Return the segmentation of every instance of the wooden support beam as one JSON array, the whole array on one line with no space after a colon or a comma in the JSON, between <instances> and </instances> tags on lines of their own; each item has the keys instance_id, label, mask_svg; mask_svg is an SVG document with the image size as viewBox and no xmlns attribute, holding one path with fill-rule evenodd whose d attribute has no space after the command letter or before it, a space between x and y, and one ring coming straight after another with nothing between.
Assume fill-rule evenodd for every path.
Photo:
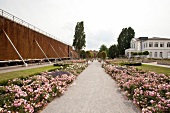
<instances>
[{"instance_id":1,"label":"wooden support beam","mask_svg":"<svg viewBox=\"0 0 170 113\"><path fill-rule=\"evenodd\" d=\"M57 56L58 58L59 56L59 59L63 62L61 59L61 58L55 50L53 46L52 46L50 42L49 44Z\"/></svg>"},{"instance_id":2,"label":"wooden support beam","mask_svg":"<svg viewBox=\"0 0 170 113\"><path fill-rule=\"evenodd\" d=\"M51 63L49 59L39 44L35 38L34 39L35 41L38 46L46 58L51 65Z\"/></svg>"},{"instance_id":3,"label":"wooden support beam","mask_svg":"<svg viewBox=\"0 0 170 113\"><path fill-rule=\"evenodd\" d=\"M26 63L25 62L18 50L17 50L15 46L5 31L3 30L4 33L6 37L16 52L24 64L22 65L25 67L26 67L29 65Z\"/></svg>"}]
</instances>

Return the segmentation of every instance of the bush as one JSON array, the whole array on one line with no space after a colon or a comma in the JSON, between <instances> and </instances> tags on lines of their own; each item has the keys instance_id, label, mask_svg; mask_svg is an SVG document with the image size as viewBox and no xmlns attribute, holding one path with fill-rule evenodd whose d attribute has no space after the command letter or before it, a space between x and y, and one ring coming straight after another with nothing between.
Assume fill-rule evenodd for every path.
<instances>
[{"instance_id":1,"label":"bush","mask_svg":"<svg viewBox=\"0 0 170 113\"><path fill-rule=\"evenodd\" d=\"M59 63L55 63L57 64L54 64L54 66L62 66L64 69L70 65L70 64Z\"/></svg>"},{"instance_id":2,"label":"bush","mask_svg":"<svg viewBox=\"0 0 170 113\"><path fill-rule=\"evenodd\" d=\"M0 86L4 86L8 84L8 80L4 80L0 82Z\"/></svg>"},{"instance_id":3,"label":"bush","mask_svg":"<svg viewBox=\"0 0 170 113\"><path fill-rule=\"evenodd\" d=\"M121 62L120 65L122 66L126 65L127 66L141 66L143 64L140 62Z\"/></svg>"},{"instance_id":4,"label":"bush","mask_svg":"<svg viewBox=\"0 0 170 113\"><path fill-rule=\"evenodd\" d=\"M132 66L141 66L142 65L141 62L133 62L131 63L126 63L123 65Z\"/></svg>"}]
</instances>

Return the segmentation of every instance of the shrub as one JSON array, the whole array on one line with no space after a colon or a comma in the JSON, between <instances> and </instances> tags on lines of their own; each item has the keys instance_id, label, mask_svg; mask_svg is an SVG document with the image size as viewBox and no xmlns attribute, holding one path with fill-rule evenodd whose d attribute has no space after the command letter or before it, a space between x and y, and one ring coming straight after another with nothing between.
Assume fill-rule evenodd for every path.
<instances>
[{"instance_id":1,"label":"shrub","mask_svg":"<svg viewBox=\"0 0 170 113\"><path fill-rule=\"evenodd\" d=\"M128 63L124 63L124 65L131 66L141 66L143 64L140 62L130 62Z\"/></svg>"},{"instance_id":2,"label":"shrub","mask_svg":"<svg viewBox=\"0 0 170 113\"><path fill-rule=\"evenodd\" d=\"M53 65L55 66L59 66L65 69L65 68L69 66L71 64L61 63L57 63Z\"/></svg>"},{"instance_id":3,"label":"shrub","mask_svg":"<svg viewBox=\"0 0 170 113\"><path fill-rule=\"evenodd\" d=\"M4 86L7 85L8 81L9 80L4 80L0 82L0 86Z\"/></svg>"}]
</instances>

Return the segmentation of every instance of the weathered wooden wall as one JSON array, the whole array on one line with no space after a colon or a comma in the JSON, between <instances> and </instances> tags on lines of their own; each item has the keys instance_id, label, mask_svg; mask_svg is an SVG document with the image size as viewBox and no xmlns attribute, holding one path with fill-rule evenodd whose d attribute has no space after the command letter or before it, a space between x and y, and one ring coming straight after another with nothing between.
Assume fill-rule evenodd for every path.
<instances>
[{"instance_id":1,"label":"weathered wooden wall","mask_svg":"<svg viewBox=\"0 0 170 113\"><path fill-rule=\"evenodd\" d=\"M23 58L24 59L41 59L45 58L44 54L41 51L35 41L36 39L37 41L44 51L49 58L58 58L58 57L53 50L49 44L50 42L58 54L61 58L65 57L69 57L69 53L72 51L76 52L72 49L72 47L59 41L42 34L24 26L6 18L0 16L0 60L11 60L20 59L18 55L16 53L9 41L7 39L3 31L1 30L4 30L7 34L19 52ZM62 51L58 48L60 47L62 50Z\"/></svg>"}]
</instances>

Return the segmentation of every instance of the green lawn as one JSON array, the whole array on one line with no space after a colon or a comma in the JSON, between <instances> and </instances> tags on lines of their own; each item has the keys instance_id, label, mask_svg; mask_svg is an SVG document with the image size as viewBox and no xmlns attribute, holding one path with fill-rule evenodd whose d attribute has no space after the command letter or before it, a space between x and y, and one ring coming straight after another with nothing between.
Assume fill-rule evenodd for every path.
<instances>
[{"instance_id":1,"label":"green lawn","mask_svg":"<svg viewBox=\"0 0 170 113\"><path fill-rule=\"evenodd\" d=\"M0 82L3 81L15 78L20 77L25 77L37 74L41 72L46 71L58 69L61 67L58 66L46 66L44 67L36 68L24 70L11 72L5 73L1 73L0 76Z\"/></svg>"},{"instance_id":2,"label":"green lawn","mask_svg":"<svg viewBox=\"0 0 170 113\"><path fill-rule=\"evenodd\" d=\"M136 68L148 71L152 71L157 73L160 74L164 74L170 76L170 68L162 67L150 65L144 64L141 65L143 66L136 66Z\"/></svg>"}]
</instances>

